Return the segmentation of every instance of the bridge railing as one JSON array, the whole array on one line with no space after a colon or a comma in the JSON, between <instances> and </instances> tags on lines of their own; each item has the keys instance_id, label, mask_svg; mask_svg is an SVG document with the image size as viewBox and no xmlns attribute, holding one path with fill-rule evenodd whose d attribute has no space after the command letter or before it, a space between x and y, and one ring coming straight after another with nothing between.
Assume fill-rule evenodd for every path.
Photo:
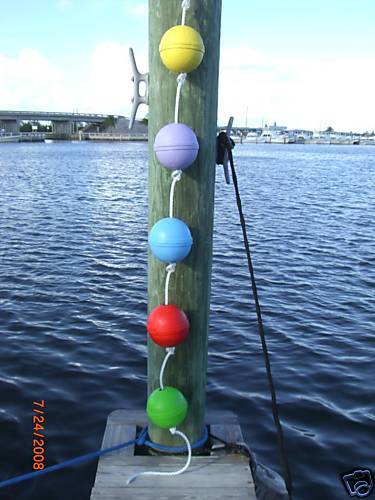
<instances>
[{"instance_id":1,"label":"bridge railing","mask_svg":"<svg viewBox=\"0 0 375 500\"><path fill-rule=\"evenodd\" d=\"M107 114L89 113L63 112L25 111L0 110L0 119L26 119L27 117L34 118L40 117L40 119L57 118L65 118L68 120L74 118L79 119L84 122L85 120L84 118L94 119L98 119L100 121L105 120L108 116L112 116ZM123 115L113 115L115 119L123 118Z\"/></svg>"},{"instance_id":2,"label":"bridge railing","mask_svg":"<svg viewBox=\"0 0 375 500\"><path fill-rule=\"evenodd\" d=\"M19 135L29 137L40 137L42 138L46 136L46 132L20 132L20 133L16 135Z\"/></svg>"},{"instance_id":3,"label":"bridge railing","mask_svg":"<svg viewBox=\"0 0 375 500\"><path fill-rule=\"evenodd\" d=\"M144 133L129 133L125 134L119 133L110 133L90 132L82 133L78 134L84 139L99 140L125 140L123 141L132 140L139 140L143 141L148 139L148 134Z\"/></svg>"}]
</instances>

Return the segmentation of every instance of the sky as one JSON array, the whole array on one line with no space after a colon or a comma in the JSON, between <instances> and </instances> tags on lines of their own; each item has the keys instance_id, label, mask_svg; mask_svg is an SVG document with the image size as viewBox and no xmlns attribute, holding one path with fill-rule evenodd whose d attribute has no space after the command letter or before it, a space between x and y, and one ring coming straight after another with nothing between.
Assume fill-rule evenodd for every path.
<instances>
[{"instance_id":1,"label":"sky","mask_svg":"<svg viewBox=\"0 0 375 500\"><path fill-rule=\"evenodd\" d=\"M246 125L253 127L276 123L291 128L324 129L330 126L336 130L362 132L375 129L375 0L315 0L311 2L298 0L223 0L218 121L223 125L232 114L238 127ZM0 109L15 110L72 111L129 115L132 90L128 48L133 46L140 71L147 72L148 28L148 2L144 0L20 0L15 2L0 0ZM139 118L147 112L147 107L141 106ZM181 0L163 0L179 4Z\"/></svg>"}]
</instances>

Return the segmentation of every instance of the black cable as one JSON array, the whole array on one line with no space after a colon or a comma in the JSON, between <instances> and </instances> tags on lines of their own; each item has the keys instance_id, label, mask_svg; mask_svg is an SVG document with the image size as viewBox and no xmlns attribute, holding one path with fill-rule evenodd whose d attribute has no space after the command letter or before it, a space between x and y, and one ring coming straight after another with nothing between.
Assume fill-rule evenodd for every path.
<instances>
[{"instance_id":1,"label":"black cable","mask_svg":"<svg viewBox=\"0 0 375 500\"><path fill-rule=\"evenodd\" d=\"M226 441L216 436L211 433L209 433L209 437L218 441L228 447L229 445L230 444Z\"/></svg>"},{"instance_id":2,"label":"black cable","mask_svg":"<svg viewBox=\"0 0 375 500\"><path fill-rule=\"evenodd\" d=\"M216 440L223 445L224 445L224 449L226 449L233 452L240 453L244 454L248 459L249 457L249 462L252 469L253 471L254 462L254 458L245 443L229 443L226 441L216 436L211 433L208 434L211 439Z\"/></svg>"},{"instance_id":3,"label":"black cable","mask_svg":"<svg viewBox=\"0 0 375 500\"><path fill-rule=\"evenodd\" d=\"M224 132L220 132L218 139L218 143L227 150L228 154L235 191L238 210L239 213L245 248L251 280L252 291L254 299L258 324L258 329L261 341L267 376L272 402L272 410L274 422L276 429L280 461L286 486L290 500L292 497L292 482L284 441L283 433L280 421L275 388L272 375L268 350L266 341L256 283L246 226L238 184L232 153L233 143Z\"/></svg>"}]
</instances>

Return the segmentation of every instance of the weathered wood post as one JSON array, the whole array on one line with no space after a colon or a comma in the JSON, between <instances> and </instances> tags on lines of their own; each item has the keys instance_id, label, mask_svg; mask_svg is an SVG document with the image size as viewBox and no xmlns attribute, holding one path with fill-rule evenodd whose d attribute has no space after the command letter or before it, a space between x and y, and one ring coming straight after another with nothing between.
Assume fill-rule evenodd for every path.
<instances>
[{"instance_id":1,"label":"weathered wood post","mask_svg":"<svg viewBox=\"0 0 375 500\"><path fill-rule=\"evenodd\" d=\"M205 55L199 68L189 74L182 90L180 105L180 121L193 129L198 138L200 149L196 162L185 171L175 190L175 217L182 219L189 227L193 237L193 245L190 255L182 262L177 264L176 272L172 275L169 289L170 303L175 304L185 310L190 322L190 332L187 340L176 348L176 353L169 361L165 372L164 383L178 388L185 396L189 404L188 417L179 427L193 443L202 436L204 425L208 329L211 273L216 141L221 12L222 0L192 0L190 8L187 12L186 23L200 33L205 46ZM149 229L160 219L168 216L171 172L159 164L153 151L155 135L165 125L174 121L174 111L177 83L175 74L170 72L162 63L158 48L163 34L171 27L181 23L181 0L149 0L149 70L150 74L149 105ZM148 312L164 302L165 265L149 253L148 290ZM159 387L159 372L166 351L149 340L148 349L148 393ZM153 441L168 445L181 445L181 439L160 428L150 424L150 435Z\"/></svg>"}]
</instances>

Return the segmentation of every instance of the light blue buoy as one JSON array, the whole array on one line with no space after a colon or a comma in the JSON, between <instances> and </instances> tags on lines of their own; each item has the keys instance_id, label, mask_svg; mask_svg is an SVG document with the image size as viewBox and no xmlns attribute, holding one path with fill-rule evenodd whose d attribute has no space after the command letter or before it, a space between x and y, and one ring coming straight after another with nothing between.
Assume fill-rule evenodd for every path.
<instances>
[{"instance_id":1,"label":"light blue buoy","mask_svg":"<svg viewBox=\"0 0 375 500\"><path fill-rule=\"evenodd\" d=\"M149 237L149 244L152 252L155 257L164 262L172 263L182 261L190 252L193 241L189 228L184 222L176 218L164 218L155 223L150 232Z\"/></svg>"}]
</instances>

